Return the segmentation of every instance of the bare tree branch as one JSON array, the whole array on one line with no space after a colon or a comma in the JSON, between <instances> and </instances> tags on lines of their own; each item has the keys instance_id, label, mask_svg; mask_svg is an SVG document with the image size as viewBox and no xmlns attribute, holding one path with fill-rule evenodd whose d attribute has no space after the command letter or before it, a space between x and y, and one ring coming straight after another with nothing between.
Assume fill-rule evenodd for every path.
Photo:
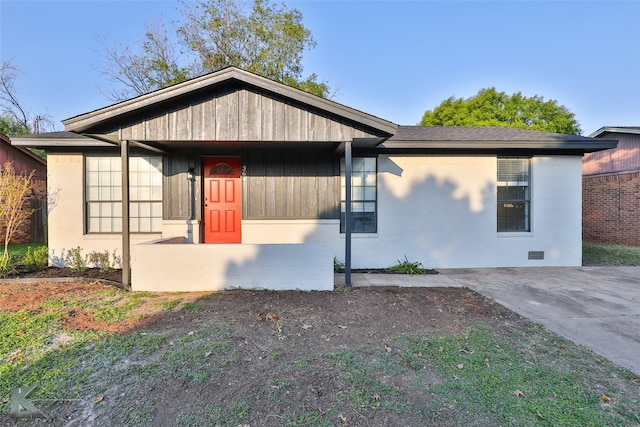
<instances>
[{"instance_id":1,"label":"bare tree branch","mask_svg":"<svg viewBox=\"0 0 640 427\"><path fill-rule=\"evenodd\" d=\"M18 128L22 128L22 133L38 133L51 130L55 128L52 118L47 114L40 113L33 116L24 108L23 104L19 101L15 83L19 75L24 73L20 66L14 64L12 59L0 64L0 107L4 116L8 116L10 120L14 120L18 123ZM14 126L6 126L12 129L17 128Z\"/></svg>"}]
</instances>

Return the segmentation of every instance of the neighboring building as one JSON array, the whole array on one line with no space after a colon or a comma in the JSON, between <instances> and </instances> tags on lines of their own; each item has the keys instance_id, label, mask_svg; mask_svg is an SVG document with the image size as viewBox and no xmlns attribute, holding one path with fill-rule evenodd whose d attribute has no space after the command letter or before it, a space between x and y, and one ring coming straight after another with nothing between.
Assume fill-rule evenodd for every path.
<instances>
[{"instance_id":1,"label":"neighboring building","mask_svg":"<svg viewBox=\"0 0 640 427\"><path fill-rule=\"evenodd\" d=\"M350 252L352 268L389 267L405 257L431 268L551 266L581 266L581 160L583 153L615 147L615 141L503 128L457 128L402 126L238 69L232 67L63 121L66 131L15 138L14 143L47 149L50 187L58 189L56 205L50 210L49 245L53 264L63 263L65 251L80 246L84 251L122 250L123 201L129 188L132 286L134 290L206 290L234 287L282 289L333 289L333 258L346 261ZM351 230L346 230L347 183L351 183ZM130 156L129 174L122 174L122 157ZM121 183L128 175L130 187Z\"/></svg>"},{"instance_id":2,"label":"neighboring building","mask_svg":"<svg viewBox=\"0 0 640 427\"><path fill-rule=\"evenodd\" d=\"M619 140L618 147L588 154L583 158L583 238L586 242L640 246L640 126L631 127L603 127L589 136L596 138Z\"/></svg>"},{"instance_id":3,"label":"neighboring building","mask_svg":"<svg viewBox=\"0 0 640 427\"><path fill-rule=\"evenodd\" d=\"M15 172L28 175L33 171L31 190L28 195L24 205L26 209L38 209L31 217L20 226L13 236L11 243L23 243L35 241L46 241L46 210L47 188L46 173L47 175L46 161L32 153L27 149L20 147L12 146L9 138L0 132L0 167L4 167L5 163L12 162ZM4 244L6 226L0 222L0 245Z\"/></svg>"}]
</instances>

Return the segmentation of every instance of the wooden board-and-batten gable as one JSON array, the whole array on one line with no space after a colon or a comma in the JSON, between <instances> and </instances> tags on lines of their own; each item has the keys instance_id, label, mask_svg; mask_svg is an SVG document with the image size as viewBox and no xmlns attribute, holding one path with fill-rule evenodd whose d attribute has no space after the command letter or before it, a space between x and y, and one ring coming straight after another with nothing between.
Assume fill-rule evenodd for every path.
<instances>
[{"instance_id":1,"label":"wooden board-and-batten gable","mask_svg":"<svg viewBox=\"0 0 640 427\"><path fill-rule=\"evenodd\" d=\"M385 138L394 135L397 125L342 105L238 69L230 67L223 70L92 112L65 120L65 131L115 135L124 140L167 142L192 141L243 141L340 142L360 138Z\"/></svg>"}]
</instances>

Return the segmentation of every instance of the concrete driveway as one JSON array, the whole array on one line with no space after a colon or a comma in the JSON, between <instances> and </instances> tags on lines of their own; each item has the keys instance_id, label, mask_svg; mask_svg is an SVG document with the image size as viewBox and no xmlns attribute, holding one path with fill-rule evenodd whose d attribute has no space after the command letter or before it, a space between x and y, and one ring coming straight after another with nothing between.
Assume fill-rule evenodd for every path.
<instances>
[{"instance_id":1,"label":"concrete driveway","mask_svg":"<svg viewBox=\"0 0 640 427\"><path fill-rule=\"evenodd\" d=\"M457 287L466 286L516 312L574 342L588 347L595 352L640 375L640 267L543 267L535 268L459 269L442 269L439 275L411 276L376 274L353 274L352 281L353 286L442 286ZM336 277L337 284L344 283L344 277Z\"/></svg>"}]
</instances>

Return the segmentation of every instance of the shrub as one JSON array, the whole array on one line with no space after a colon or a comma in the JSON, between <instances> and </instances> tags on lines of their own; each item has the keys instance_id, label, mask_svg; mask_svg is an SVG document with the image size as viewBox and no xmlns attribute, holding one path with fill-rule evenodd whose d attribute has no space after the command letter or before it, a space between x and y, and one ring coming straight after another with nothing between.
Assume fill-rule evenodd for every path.
<instances>
[{"instance_id":1,"label":"shrub","mask_svg":"<svg viewBox=\"0 0 640 427\"><path fill-rule=\"evenodd\" d=\"M106 250L102 252L95 251L91 252L89 256L89 261L94 263L95 267L99 268L101 273L108 273L114 271L119 265L121 259L117 255L115 249L112 255Z\"/></svg>"},{"instance_id":2,"label":"shrub","mask_svg":"<svg viewBox=\"0 0 640 427\"><path fill-rule=\"evenodd\" d=\"M32 246L29 246L23 258L22 263L26 268L32 271L38 271L42 270L48 266L49 259L47 246L39 246L32 250Z\"/></svg>"},{"instance_id":3,"label":"shrub","mask_svg":"<svg viewBox=\"0 0 640 427\"><path fill-rule=\"evenodd\" d=\"M405 254L404 261L398 260L398 264L397 264L386 269L391 272L407 274L411 275L418 274L424 274L425 270L422 266L421 262L409 262Z\"/></svg>"},{"instance_id":4,"label":"shrub","mask_svg":"<svg viewBox=\"0 0 640 427\"><path fill-rule=\"evenodd\" d=\"M88 270L87 260L88 262L88 257L82 255L82 248L78 246L77 248L73 248L68 251L65 261L72 271L77 272L82 272Z\"/></svg>"},{"instance_id":5,"label":"shrub","mask_svg":"<svg viewBox=\"0 0 640 427\"><path fill-rule=\"evenodd\" d=\"M14 257L10 253L6 252L6 255L2 255L4 259L0 263L0 278L4 278L9 276L15 272L15 266Z\"/></svg>"}]
</instances>

